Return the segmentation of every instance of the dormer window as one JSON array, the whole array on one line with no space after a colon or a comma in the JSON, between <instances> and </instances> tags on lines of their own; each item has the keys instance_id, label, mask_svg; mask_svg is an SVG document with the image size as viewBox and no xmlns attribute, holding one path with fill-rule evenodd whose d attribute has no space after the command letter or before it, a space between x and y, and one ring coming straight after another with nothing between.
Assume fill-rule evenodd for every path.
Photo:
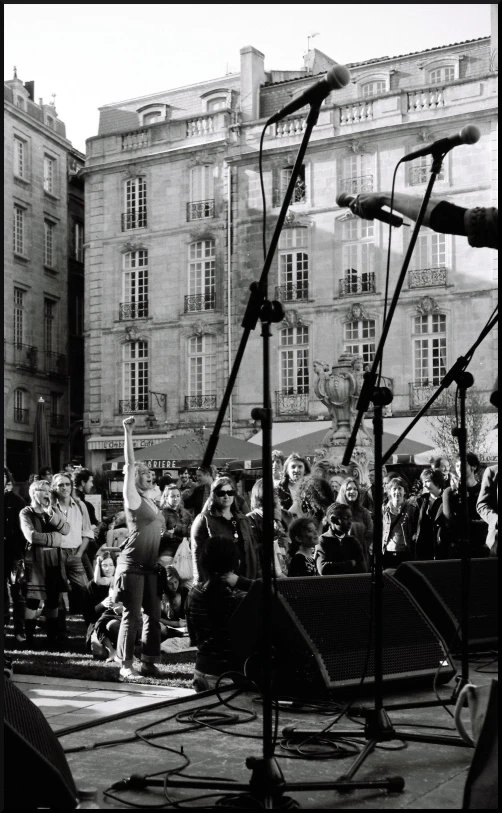
<instances>
[{"instance_id":1,"label":"dormer window","mask_svg":"<svg viewBox=\"0 0 502 813\"><path fill-rule=\"evenodd\" d=\"M49 128L54 129L54 118L48 115L46 117L46 124Z\"/></svg>"},{"instance_id":2,"label":"dormer window","mask_svg":"<svg viewBox=\"0 0 502 813\"><path fill-rule=\"evenodd\" d=\"M357 76L354 80L357 87L357 94L359 98L370 98L390 91L390 79L391 71L373 71Z\"/></svg>"},{"instance_id":3,"label":"dormer window","mask_svg":"<svg viewBox=\"0 0 502 813\"><path fill-rule=\"evenodd\" d=\"M363 97L369 97L381 94L386 92L386 82L383 80L377 80L379 81L368 82L361 86L361 93Z\"/></svg>"},{"instance_id":4,"label":"dormer window","mask_svg":"<svg viewBox=\"0 0 502 813\"><path fill-rule=\"evenodd\" d=\"M455 78L455 70L454 66L443 66L435 69L430 72L429 80L430 84L442 84L453 81Z\"/></svg>"},{"instance_id":5,"label":"dormer window","mask_svg":"<svg viewBox=\"0 0 502 813\"><path fill-rule=\"evenodd\" d=\"M462 53L456 56L452 55L445 57L432 59L419 64L419 68L424 71L424 82L429 85L433 85L437 86L454 81L460 78L460 63L463 58Z\"/></svg>"},{"instance_id":6,"label":"dormer window","mask_svg":"<svg viewBox=\"0 0 502 813\"><path fill-rule=\"evenodd\" d=\"M149 105L141 108L137 111L140 117L141 125L146 126L166 120L168 107L166 104L161 104L153 105Z\"/></svg>"},{"instance_id":7,"label":"dormer window","mask_svg":"<svg viewBox=\"0 0 502 813\"><path fill-rule=\"evenodd\" d=\"M207 112L213 112L221 109L225 109L227 106L227 98L222 96L211 99L207 102Z\"/></svg>"},{"instance_id":8,"label":"dormer window","mask_svg":"<svg viewBox=\"0 0 502 813\"><path fill-rule=\"evenodd\" d=\"M160 120L161 117L159 112L150 112L152 113L145 114L143 117L143 124L146 125L152 124Z\"/></svg>"},{"instance_id":9,"label":"dormer window","mask_svg":"<svg viewBox=\"0 0 502 813\"><path fill-rule=\"evenodd\" d=\"M201 98L204 112L209 113L224 109L227 109L231 107L232 95L231 90L224 88L216 88L201 95Z\"/></svg>"},{"instance_id":10,"label":"dormer window","mask_svg":"<svg viewBox=\"0 0 502 813\"><path fill-rule=\"evenodd\" d=\"M24 98L20 96L16 96L16 106L21 109L24 110L25 110L25 100Z\"/></svg>"}]
</instances>

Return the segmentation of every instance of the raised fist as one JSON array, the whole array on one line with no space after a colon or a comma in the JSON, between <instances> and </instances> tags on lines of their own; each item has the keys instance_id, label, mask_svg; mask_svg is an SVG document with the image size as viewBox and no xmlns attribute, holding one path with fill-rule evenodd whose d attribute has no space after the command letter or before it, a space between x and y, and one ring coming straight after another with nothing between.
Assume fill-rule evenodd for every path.
<instances>
[{"instance_id":1,"label":"raised fist","mask_svg":"<svg viewBox=\"0 0 502 813\"><path fill-rule=\"evenodd\" d=\"M123 425L125 430L131 432L135 423L135 419L133 415L123 420Z\"/></svg>"}]
</instances>

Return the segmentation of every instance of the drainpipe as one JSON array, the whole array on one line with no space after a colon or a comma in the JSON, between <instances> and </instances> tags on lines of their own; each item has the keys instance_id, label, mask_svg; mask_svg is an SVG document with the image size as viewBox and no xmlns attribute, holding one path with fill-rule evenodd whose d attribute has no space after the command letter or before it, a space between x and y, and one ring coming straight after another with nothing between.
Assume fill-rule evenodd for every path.
<instances>
[{"instance_id":1,"label":"drainpipe","mask_svg":"<svg viewBox=\"0 0 502 813\"><path fill-rule=\"evenodd\" d=\"M231 319L232 315L231 304L232 293L231 280L232 239L232 166L227 164L227 198L228 202L227 223L227 336L228 358L228 367L229 375L232 368L232 326ZM233 393L229 400L229 434L233 436Z\"/></svg>"}]
</instances>

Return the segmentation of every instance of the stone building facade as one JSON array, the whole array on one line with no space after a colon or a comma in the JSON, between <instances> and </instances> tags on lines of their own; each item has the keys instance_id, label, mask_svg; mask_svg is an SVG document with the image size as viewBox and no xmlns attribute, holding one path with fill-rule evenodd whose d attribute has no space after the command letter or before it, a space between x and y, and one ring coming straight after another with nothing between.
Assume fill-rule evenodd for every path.
<instances>
[{"instance_id":1,"label":"stone building facade","mask_svg":"<svg viewBox=\"0 0 502 813\"><path fill-rule=\"evenodd\" d=\"M5 137L4 172L4 459L18 481L27 480L31 470L31 449L37 400L44 398L48 418L52 467L57 471L65 458L79 451L71 445L72 432L82 426L84 365L83 360L83 279L84 203L82 183L76 178L84 163L84 156L74 149L66 137L64 123L59 119L54 104L34 101L34 82L23 83L16 77L4 83L4 113Z\"/></svg>"},{"instance_id":2,"label":"stone building facade","mask_svg":"<svg viewBox=\"0 0 502 813\"><path fill-rule=\"evenodd\" d=\"M267 119L335 62L317 50L308 53L302 71L265 71L263 54L251 47L241 49L241 73L101 108L99 135L88 140L85 176L87 224L86 261L86 401L84 423L88 464L96 465L118 452L122 415L136 413L139 443L148 444L179 431L213 423L238 346L250 283L258 279L263 265L261 192L258 159L260 134ZM474 123L482 133L477 144L459 147L448 154L434 194L465 206L496 204L497 143L497 77L490 37L411 54L350 65L351 83L329 95L322 107L269 276L269 298L279 299L286 309L286 320L272 329L271 356L274 421L316 421L326 410L314 395L314 361L333 365L343 351L359 354L370 364L383 322L388 226L359 220L335 203L338 194L390 188L396 162L409 151ZM422 230L384 355L383 371L394 389L393 416L414 415L449 367L473 343L496 303L496 268L493 250L469 248L465 238L439 235ZM302 110L266 130L263 163L268 245L304 128L306 112ZM260 328L251 334L223 430L247 438L256 430L250 412L262 399ZM471 366L477 389L487 401L496 365L496 336L489 336ZM396 189L422 195L429 175L429 158L409 163L397 173ZM404 227L392 234L389 287L392 294L412 229Z\"/></svg>"}]
</instances>

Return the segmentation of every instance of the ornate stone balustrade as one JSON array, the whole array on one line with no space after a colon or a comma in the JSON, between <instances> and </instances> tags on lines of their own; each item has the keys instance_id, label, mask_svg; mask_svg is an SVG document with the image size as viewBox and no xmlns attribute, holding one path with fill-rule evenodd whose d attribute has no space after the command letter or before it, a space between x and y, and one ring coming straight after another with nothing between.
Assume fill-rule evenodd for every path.
<instances>
[{"instance_id":1,"label":"ornate stone balustrade","mask_svg":"<svg viewBox=\"0 0 502 813\"><path fill-rule=\"evenodd\" d=\"M434 267L432 268L409 270L409 288L418 288L438 286L446 286L447 280L447 269L444 267Z\"/></svg>"},{"instance_id":2,"label":"ornate stone balustrade","mask_svg":"<svg viewBox=\"0 0 502 813\"><path fill-rule=\"evenodd\" d=\"M364 122L373 119L373 101L364 100L345 105L344 105L339 108L339 116L340 126Z\"/></svg>"},{"instance_id":3,"label":"ornate stone balustrade","mask_svg":"<svg viewBox=\"0 0 502 813\"><path fill-rule=\"evenodd\" d=\"M151 141L151 131L148 129L144 129L140 130L132 131L122 135L122 142L121 146L122 150L138 149L145 146L149 146Z\"/></svg>"},{"instance_id":4,"label":"ornate stone balustrade","mask_svg":"<svg viewBox=\"0 0 502 813\"><path fill-rule=\"evenodd\" d=\"M444 87L438 88L429 88L419 89L407 92L407 96L408 102L407 106L408 112L418 112L425 110L437 109L445 106Z\"/></svg>"},{"instance_id":5,"label":"ornate stone balustrade","mask_svg":"<svg viewBox=\"0 0 502 813\"><path fill-rule=\"evenodd\" d=\"M186 137L201 136L215 132L215 117L212 115L201 116L196 118L188 119L186 122Z\"/></svg>"},{"instance_id":6,"label":"ornate stone balustrade","mask_svg":"<svg viewBox=\"0 0 502 813\"><path fill-rule=\"evenodd\" d=\"M305 131L306 125L306 116L297 116L293 118L285 119L275 124L275 137L279 138L291 136L300 135Z\"/></svg>"}]
</instances>

